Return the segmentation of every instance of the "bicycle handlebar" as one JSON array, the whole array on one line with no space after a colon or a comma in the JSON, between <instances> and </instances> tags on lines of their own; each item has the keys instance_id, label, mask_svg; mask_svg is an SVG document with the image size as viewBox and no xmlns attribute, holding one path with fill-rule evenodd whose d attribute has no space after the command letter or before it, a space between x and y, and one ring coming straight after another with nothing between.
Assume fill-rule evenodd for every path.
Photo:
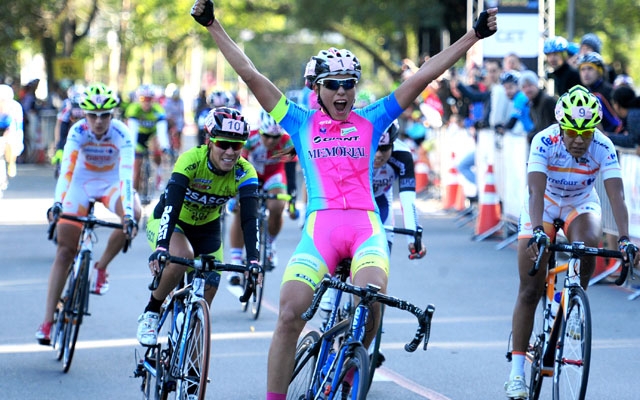
<instances>
[{"instance_id":1,"label":"bicycle handlebar","mask_svg":"<svg viewBox=\"0 0 640 400\"><path fill-rule=\"evenodd\" d=\"M540 261L545 250L557 252L567 252L571 254L571 257L581 257L587 255L593 256L623 259L623 254L619 251L596 247L585 246L583 242L575 242L571 243L560 243L550 244L549 246L541 245L538 258L529 272L529 276L534 276L538 271L540 267ZM626 278L626 272L623 266L623 272L616 282L617 285L621 285ZM632 262L633 255L628 259Z\"/></svg>"},{"instance_id":2,"label":"bicycle handlebar","mask_svg":"<svg viewBox=\"0 0 640 400\"><path fill-rule=\"evenodd\" d=\"M394 227L385 225L384 228L386 231L404 235L411 236L414 238L414 247L415 251L419 254L422 249L422 238L423 228L417 225L415 230Z\"/></svg>"},{"instance_id":3,"label":"bicycle handlebar","mask_svg":"<svg viewBox=\"0 0 640 400\"><path fill-rule=\"evenodd\" d=\"M320 305L321 298L328 288L332 288L355 295L361 298L365 304L370 304L374 302L378 302L411 313L417 318L419 325L414 338L408 343L404 347L407 352L414 352L424 338L424 344L423 349L426 350L429 341L432 316L435 311L435 305L429 304L424 311L418 307L404 300L378 292L380 288L374 285L369 285L366 288L353 285L336 279L332 279L329 275L326 275L316 288L316 290L310 306L301 316L303 320L308 321L312 319Z\"/></svg>"},{"instance_id":4,"label":"bicycle handlebar","mask_svg":"<svg viewBox=\"0 0 640 400\"><path fill-rule=\"evenodd\" d=\"M72 221L79 222L92 228L99 226L123 230L123 224L115 223L98 219L93 215L83 216L79 216L67 214L61 214L56 218L55 218L50 222L48 230L48 241L53 239L54 232L58 222L58 219L64 219ZM131 240L127 238L124 244L122 252L126 253L131 244ZM128 232L128 236L129 238L132 232ZM127 230L132 230L130 226Z\"/></svg>"},{"instance_id":5,"label":"bicycle handlebar","mask_svg":"<svg viewBox=\"0 0 640 400\"><path fill-rule=\"evenodd\" d=\"M194 268L198 272L211 272L216 271L221 272L226 271L243 273L248 272L248 276L249 282L246 286L244 293L239 298L240 302L247 302L255 290L258 275L263 272L262 267L257 265L246 266L244 265L223 263L215 260L213 256L207 254L203 254L197 259L193 259L174 256L170 256L164 260L160 260L161 267L159 273L154 278L152 282L149 286L149 290L155 290L158 286L162 273L167 262L174 263Z\"/></svg>"}]
</instances>

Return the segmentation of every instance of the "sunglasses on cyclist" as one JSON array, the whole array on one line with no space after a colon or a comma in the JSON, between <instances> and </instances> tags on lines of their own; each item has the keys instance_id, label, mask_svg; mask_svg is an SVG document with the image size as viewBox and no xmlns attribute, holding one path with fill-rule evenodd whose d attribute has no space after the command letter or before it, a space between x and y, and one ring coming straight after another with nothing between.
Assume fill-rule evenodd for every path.
<instances>
[{"instance_id":1,"label":"sunglasses on cyclist","mask_svg":"<svg viewBox=\"0 0 640 400\"><path fill-rule=\"evenodd\" d=\"M388 144L386 145L379 145L377 151L384 152L391 150L393 146L393 144Z\"/></svg>"},{"instance_id":2,"label":"sunglasses on cyclist","mask_svg":"<svg viewBox=\"0 0 640 400\"><path fill-rule=\"evenodd\" d=\"M349 90L354 88L358 82L357 78L339 79L323 78L325 79L320 79L317 83L332 91L336 91L342 86L345 90Z\"/></svg>"},{"instance_id":3,"label":"sunglasses on cyclist","mask_svg":"<svg viewBox=\"0 0 640 400\"><path fill-rule=\"evenodd\" d=\"M263 137L267 139L271 139L275 140L280 139L282 135L274 135L262 134Z\"/></svg>"},{"instance_id":4,"label":"sunglasses on cyclist","mask_svg":"<svg viewBox=\"0 0 640 400\"><path fill-rule=\"evenodd\" d=\"M213 144L217 147L225 151L230 148L234 151L238 151L241 150L245 143L244 141L230 141L218 139L212 139Z\"/></svg>"},{"instance_id":5,"label":"sunglasses on cyclist","mask_svg":"<svg viewBox=\"0 0 640 400\"><path fill-rule=\"evenodd\" d=\"M564 128L565 127L562 128L565 134L570 138L576 138L577 136L581 136L585 139L589 139L592 138L594 133L595 129L587 129L579 130L571 128Z\"/></svg>"},{"instance_id":6,"label":"sunglasses on cyclist","mask_svg":"<svg viewBox=\"0 0 640 400\"><path fill-rule=\"evenodd\" d=\"M109 112L102 112L98 113L86 112L85 114L88 119L95 120L98 118L104 120L108 119L112 116L112 112L108 111Z\"/></svg>"}]
</instances>

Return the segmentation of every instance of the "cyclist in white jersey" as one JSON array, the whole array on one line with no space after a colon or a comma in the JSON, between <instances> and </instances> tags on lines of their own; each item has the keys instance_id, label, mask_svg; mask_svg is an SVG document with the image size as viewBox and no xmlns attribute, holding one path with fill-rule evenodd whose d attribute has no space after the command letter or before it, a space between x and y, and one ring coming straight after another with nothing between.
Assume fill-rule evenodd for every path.
<instances>
[{"instance_id":1,"label":"cyclist in white jersey","mask_svg":"<svg viewBox=\"0 0 640 400\"><path fill-rule=\"evenodd\" d=\"M538 254L538 243L549 243L549 235L554 234L553 221L558 218L566 222L562 228L569 241L582 241L587 246L598 246L602 239L601 212L600 200L594 186L597 174L601 173L618 229L620 251L625 252L629 246L635 246L629 241L628 216L620 168L613 143L596 127L602 120L602 108L596 96L580 85L576 85L558 99L555 110L555 117L558 122L538 133L532 140L527 168L528 192L519 220L518 246L519 292L513 313L512 328L513 355L511 372L505 387L506 396L511 399L527 399L527 391L524 373L525 354L532 328L535 309L543 292L545 273L539 273L532 277L528 273ZM586 289L595 267L594 257L584 257L581 266L581 285ZM549 254L545 254L540 265L546 265Z\"/></svg>"},{"instance_id":2,"label":"cyclist in white jersey","mask_svg":"<svg viewBox=\"0 0 640 400\"><path fill-rule=\"evenodd\" d=\"M118 120L113 120L113 111L120 101L114 91L103 84L97 83L86 88L80 106L85 112L85 118L78 121L71 127L64 147L61 165L61 172L56 185L53 207L50 209L49 218L53 219L62 213L86 217L90 198L95 199L121 218L124 230L114 230L109 238L106 248L100 259L94 266L96 270L92 282L91 292L102 295L108 288L106 269L109 263L122 249L127 238L127 232L131 229L131 239L137 234L137 222L140 217L140 203L133 191L133 172L134 146L128 129L125 124ZM50 344L50 332L56 305L59 300L66 280L68 268L73 262L82 228L80 223L63 219L59 219L57 226L57 249L55 259L50 272L44 319L36 334L36 338L40 344L46 345Z\"/></svg>"}]
</instances>

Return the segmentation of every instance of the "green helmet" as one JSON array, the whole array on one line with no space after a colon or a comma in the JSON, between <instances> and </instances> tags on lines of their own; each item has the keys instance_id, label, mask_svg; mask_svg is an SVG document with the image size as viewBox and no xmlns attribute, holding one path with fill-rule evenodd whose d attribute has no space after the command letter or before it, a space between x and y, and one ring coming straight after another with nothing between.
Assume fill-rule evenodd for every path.
<instances>
[{"instance_id":1,"label":"green helmet","mask_svg":"<svg viewBox=\"0 0 640 400\"><path fill-rule=\"evenodd\" d=\"M97 83L89 86L84 90L82 98L79 105L82 109L89 112L96 111L109 111L118 106L120 100L113 90L101 83Z\"/></svg>"},{"instance_id":2,"label":"green helmet","mask_svg":"<svg viewBox=\"0 0 640 400\"><path fill-rule=\"evenodd\" d=\"M555 117L561 127L576 129L589 129L594 128L602 121L602 107L598 98L587 89L579 84L570 89L559 98L556 104L555 111Z\"/></svg>"}]
</instances>

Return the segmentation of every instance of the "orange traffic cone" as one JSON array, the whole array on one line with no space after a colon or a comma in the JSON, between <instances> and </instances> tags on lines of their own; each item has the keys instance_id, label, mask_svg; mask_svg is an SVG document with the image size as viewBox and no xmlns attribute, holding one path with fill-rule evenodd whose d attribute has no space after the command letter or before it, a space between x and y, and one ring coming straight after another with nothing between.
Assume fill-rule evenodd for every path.
<instances>
[{"instance_id":1,"label":"orange traffic cone","mask_svg":"<svg viewBox=\"0 0 640 400\"><path fill-rule=\"evenodd\" d=\"M485 179L484 191L479 197L479 210L478 217L476 221L475 238L477 240L481 240L494 234L502 227L501 218L501 213L499 201L495 186L493 171L493 166L489 163Z\"/></svg>"},{"instance_id":2,"label":"orange traffic cone","mask_svg":"<svg viewBox=\"0 0 640 400\"><path fill-rule=\"evenodd\" d=\"M458 194L462 189L458 182L458 172L456 167L455 158L455 153L451 152L451 166L448 171L445 189L442 198L442 205L443 209L451 209L455 207Z\"/></svg>"},{"instance_id":3,"label":"orange traffic cone","mask_svg":"<svg viewBox=\"0 0 640 400\"><path fill-rule=\"evenodd\" d=\"M414 170L416 182L416 186L415 190L417 194L427 189L428 184L428 173L429 169L427 164L421 161L417 161L414 166Z\"/></svg>"}]
</instances>

